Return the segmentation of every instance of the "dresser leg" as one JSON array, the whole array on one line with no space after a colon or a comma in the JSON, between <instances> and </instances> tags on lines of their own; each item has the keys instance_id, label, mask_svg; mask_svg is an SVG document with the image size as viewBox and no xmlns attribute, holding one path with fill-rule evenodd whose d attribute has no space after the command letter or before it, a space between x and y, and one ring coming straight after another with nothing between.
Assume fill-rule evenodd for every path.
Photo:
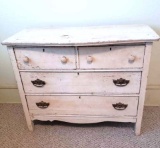
<instances>
[{"instance_id":1,"label":"dresser leg","mask_svg":"<svg viewBox=\"0 0 160 148\"><path fill-rule=\"evenodd\" d=\"M28 120L27 124L29 131L33 132L32 131L34 130L34 124L31 120L29 124L29 122Z\"/></svg>"},{"instance_id":2,"label":"dresser leg","mask_svg":"<svg viewBox=\"0 0 160 148\"><path fill-rule=\"evenodd\" d=\"M137 124L139 123L137 121L135 124L135 135L138 136L141 134L141 124Z\"/></svg>"}]
</instances>

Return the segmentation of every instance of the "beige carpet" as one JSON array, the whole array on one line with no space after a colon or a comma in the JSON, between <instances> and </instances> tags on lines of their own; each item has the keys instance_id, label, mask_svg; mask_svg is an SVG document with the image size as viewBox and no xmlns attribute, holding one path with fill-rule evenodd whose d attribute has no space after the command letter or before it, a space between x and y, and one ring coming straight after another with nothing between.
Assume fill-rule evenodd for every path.
<instances>
[{"instance_id":1,"label":"beige carpet","mask_svg":"<svg viewBox=\"0 0 160 148\"><path fill-rule=\"evenodd\" d=\"M36 122L36 124L34 132L29 132L27 128L26 123L23 112L21 104L0 104L0 148L160 148L160 107L145 107L144 116L143 121L142 132L141 136L135 136L133 130L134 124L128 123L122 123L108 122L95 124L83 125L72 124L61 122Z\"/></svg>"}]
</instances>

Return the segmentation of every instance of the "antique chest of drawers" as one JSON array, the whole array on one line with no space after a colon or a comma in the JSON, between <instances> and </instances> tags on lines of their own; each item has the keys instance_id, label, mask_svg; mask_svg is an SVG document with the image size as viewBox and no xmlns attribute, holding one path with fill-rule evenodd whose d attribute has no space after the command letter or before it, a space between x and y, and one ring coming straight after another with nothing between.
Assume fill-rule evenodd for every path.
<instances>
[{"instance_id":1,"label":"antique chest of drawers","mask_svg":"<svg viewBox=\"0 0 160 148\"><path fill-rule=\"evenodd\" d=\"M45 29L33 29L25 30L11 37L3 42L2 44L7 45L13 67L15 74L22 103L29 130L33 130L33 120L53 121L56 120L75 123L93 123L106 121L127 122L131 122L135 123L135 131L136 135L140 134L141 123L142 119L145 96L148 71L152 44L152 42L159 39L159 37L150 27L143 25L131 25L127 26L114 26L96 27Z\"/></svg>"}]
</instances>

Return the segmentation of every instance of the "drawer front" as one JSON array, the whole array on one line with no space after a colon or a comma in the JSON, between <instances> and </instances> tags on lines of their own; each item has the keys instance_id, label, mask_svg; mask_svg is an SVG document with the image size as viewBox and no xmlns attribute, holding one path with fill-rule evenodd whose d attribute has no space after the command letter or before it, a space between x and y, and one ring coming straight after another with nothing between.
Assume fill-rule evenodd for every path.
<instances>
[{"instance_id":1,"label":"drawer front","mask_svg":"<svg viewBox=\"0 0 160 148\"><path fill-rule=\"evenodd\" d=\"M108 69L127 68L142 68L143 66L143 62L144 52L145 46L108 46L104 47L80 47L79 50L79 63L80 69L105 69L110 68Z\"/></svg>"},{"instance_id":2,"label":"drawer front","mask_svg":"<svg viewBox=\"0 0 160 148\"><path fill-rule=\"evenodd\" d=\"M33 72L21 72L22 81L24 86L24 89L26 93L88 93L92 94L96 93L105 94L120 94L135 93L133 94L139 93L141 74L141 72L103 72L105 73L100 72L88 73L90 72L72 73L47 73L43 72L39 73Z\"/></svg>"},{"instance_id":3,"label":"drawer front","mask_svg":"<svg viewBox=\"0 0 160 148\"><path fill-rule=\"evenodd\" d=\"M110 97L90 96L27 96L27 100L30 113L32 113L35 115L79 115L94 115L119 116L135 116L137 115L137 111L138 97Z\"/></svg>"},{"instance_id":4,"label":"drawer front","mask_svg":"<svg viewBox=\"0 0 160 148\"><path fill-rule=\"evenodd\" d=\"M45 47L43 48L15 48L15 53L17 61L18 67L20 69L31 69L29 70L36 69L76 69L75 54L75 49L71 47L57 47L49 48Z\"/></svg>"}]
</instances>

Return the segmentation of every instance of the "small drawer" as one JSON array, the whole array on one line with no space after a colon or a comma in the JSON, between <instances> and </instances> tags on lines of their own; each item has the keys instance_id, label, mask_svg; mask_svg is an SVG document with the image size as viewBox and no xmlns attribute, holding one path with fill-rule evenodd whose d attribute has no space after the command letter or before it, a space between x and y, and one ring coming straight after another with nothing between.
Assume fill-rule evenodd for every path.
<instances>
[{"instance_id":1,"label":"small drawer","mask_svg":"<svg viewBox=\"0 0 160 148\"><path fill-rule=\"evenodd\" d=\"M137 111L138 97L110 97L90 96L26 96L30 113L36 115L90 115L95 116L93 115L106 116L135 116L137 115Z\"/></svg>"},{"instance_id":2,"label":"small drawer","mask_svg":"<svg viewBox=\"0 0 160 148\"><path fill-rule=\"evenodd\" d=\"M72 93L76 94L77 93L98 94L138 94L140 89L140 86L141 72L90 72L92 73L87 72L75 73L77 72L67 73L68 72L62 73L56 72L52 73L40 72L42 73L30 72L21 72L20 75L21 73L22 82L24 86L24 91L27 93Z\"/></svg>"},{"instance_id":3,"label":"small drawer","mask_svg":"<svg viewBox=\"0 0 160 148\"><path fill-rule=\"evenodd\" d=\"M43 69L76 69L75 53L75 49L71 47L49 47L46 47L42 48L15 48L15 55L17 60L18 68L24 70Z\"/></svg>"},{"instance_id":4,"label":"small drawer","mask_svg":"<svg viewBox=\"0 0 160 148\"><path fill-rule=\"evenodd\" d=\"M143 66L144 51L145 47L144 45L138 46L115 46L97 47L79 47L79 63L80 69L113 69L132 68L142 68Z\"/></svg>"}]
</instances>

